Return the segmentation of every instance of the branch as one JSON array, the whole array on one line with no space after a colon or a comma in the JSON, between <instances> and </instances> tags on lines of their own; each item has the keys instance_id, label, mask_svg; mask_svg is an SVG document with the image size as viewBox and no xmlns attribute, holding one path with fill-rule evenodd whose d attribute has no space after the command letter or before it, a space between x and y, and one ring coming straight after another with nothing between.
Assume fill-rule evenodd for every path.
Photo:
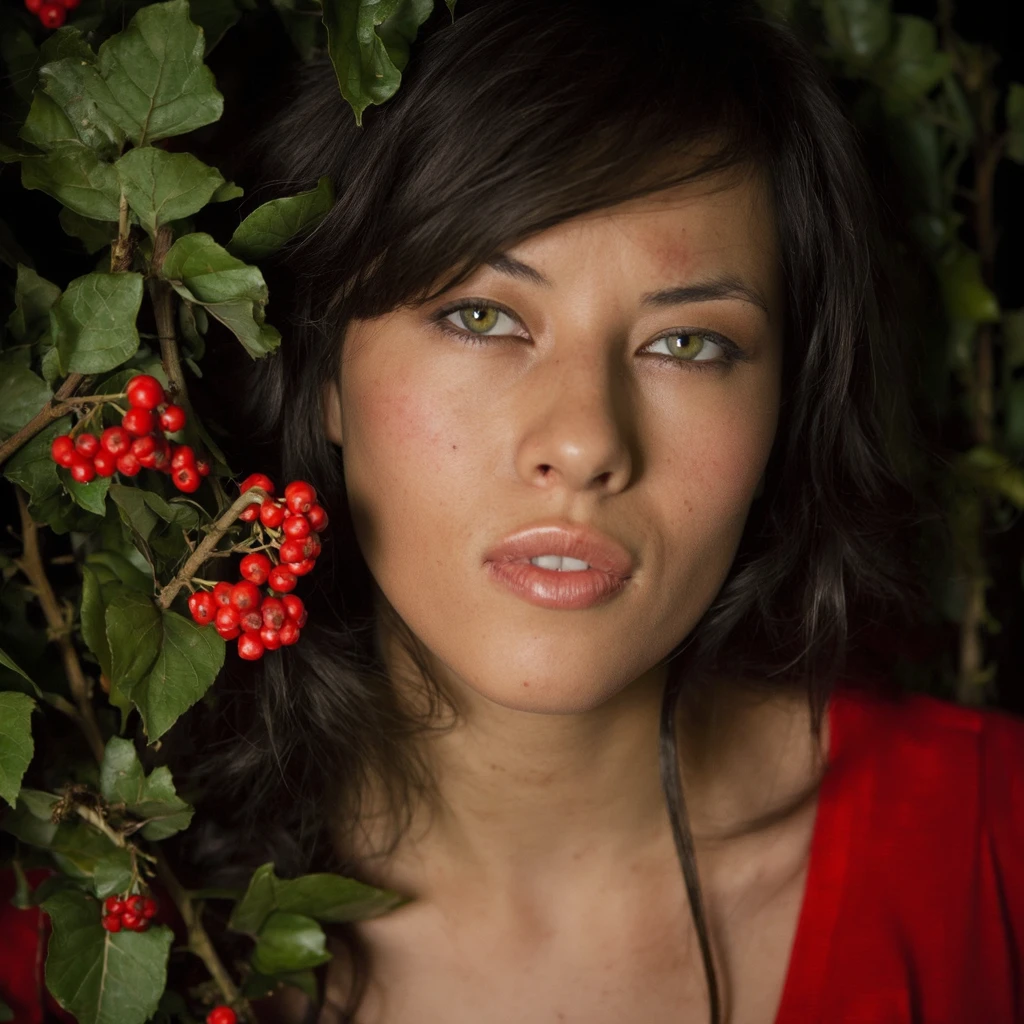
<instances>
[{"instance_id":1,"label":"branch","mask_svg":"<svg viewBox=\"0 0 1024 1024\"><path fill-rule=\"evenodd\" d=\"M160 277L164 259L173 241L173 232L165 225L159 228L155 238L148 285L160 345L162 361L173 400L184 407L187 414L191 417L191 408L176 338L174 319L174 295L172 285Z\"/></svg>"},{"instance_id":2,"label":"branch","mask_svg":"<svg viewBox=\"0 0 1024 1024\"><path fill-rule=\"evenodd\" d=\"M71 398L86 377L82 374L70 374L65 380L48 404L17 432L0 445L0 466L15 452L48 425L63 416L74 408L76 404L64 404L64 400Z\"/></svg>"},{"instance_id":3,"label":"branch","mask_svg":"<svg viewBox=\"0 0 1024 1024\"><path fill-rule=\"evenodd\" d=\"M156 867L157 873L179 910L186 925L190 950L201 959L219 988L227 1003L234 1007L244 1021L255 1022L256 1018L248 1001L241 994L230 975L222 964L202 924L200 912L173 873L159 849L156 855Z\"/></svg>"},{"instance_id":4,"label":"branch","mask_svg":"<svg viewBox=\"0 0 1024 1024\"><path fill-rule=\"evenodd\" d=\"M254 487L240 495L220 518L213 525L204 540L199 544L178 573L159 593L156 604L165 609L169 607L182 587L193 578L201 567L212 556L216 546L239 516L252 503L261 503L269 497L262 489Z\"/></svg>"},{"instance_id":5,"label":"branch","mask_svg":"<svg viewBox=\"0 0 1024 1024\"><path fill-rule=\"evenodd\" d=\"M105 746L92 704L89 684L82 669L71 637L68 623L46 575L39 548L37 526L29 514L24 494L20 488L15 488L20 511L23 549L22 556L14 562L29 581L38 598L46 619L52 639L58 644L71 691L78 710L82 730L97 761L102 761Z\"/></svg>"}]
</instances>

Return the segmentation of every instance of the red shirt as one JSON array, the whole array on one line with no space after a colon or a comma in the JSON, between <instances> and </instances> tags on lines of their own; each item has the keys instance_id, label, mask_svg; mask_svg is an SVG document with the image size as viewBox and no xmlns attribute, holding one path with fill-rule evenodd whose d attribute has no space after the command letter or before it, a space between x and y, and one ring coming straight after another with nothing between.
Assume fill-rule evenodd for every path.
<instances>
[{"instance_id":1,"label":"red shirt","mask_svg":"<svg viewBox=\"0 0 1024 1024\"><path fill-rule=\"evenodd\" d=\"M975 710L916 694L896 701L841 687L831 699L829 768L820 790L804 898L776 1024L1024 1024L1024 719L991 710ZM0 906L0 997L16 1008L16 1024L40 1024L39 1002L31 1000L36 960L37 911L17 911L4 901Z\"/></svg>"}]
</instances>

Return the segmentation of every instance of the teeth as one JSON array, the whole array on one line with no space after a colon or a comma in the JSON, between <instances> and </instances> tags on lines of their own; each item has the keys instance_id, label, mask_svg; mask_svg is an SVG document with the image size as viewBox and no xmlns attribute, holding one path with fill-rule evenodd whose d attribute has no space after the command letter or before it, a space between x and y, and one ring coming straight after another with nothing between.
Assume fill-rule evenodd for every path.
<instances>
[{"instance_id":1,"label":"teeth","mask_svg":"<svg viewBox=\"0 0 1024 1024\"><path fill-rule=\"evenodd\" d=\"M542 568L559 571L582 571L590 568L589 564L579 559L554 555L544 555L531 558L531 563Z\"/></svg>"}]
</instances>

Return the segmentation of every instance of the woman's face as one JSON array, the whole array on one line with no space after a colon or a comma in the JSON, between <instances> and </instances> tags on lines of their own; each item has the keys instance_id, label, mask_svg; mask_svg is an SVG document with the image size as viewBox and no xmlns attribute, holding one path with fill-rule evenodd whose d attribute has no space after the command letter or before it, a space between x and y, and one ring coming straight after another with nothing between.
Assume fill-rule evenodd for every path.
<instances>
[{"instance_id":1,"label":"woman's face","mask_svg":"<svg viewBox=\"0 0 1024 1024\"><path fill-rule=\"evenodd\" d=\"M359 542L371 572L389 602L428 649L448 686L509 708L552 713L580 712L600 706L656 664L688 634L717 594L730 568L775 435L779 409L783 303L773 216L762 183L748 178L690 184L561 223L507 249L508 262L480 267L465 283L429 303L350 324L338 378L328 390L326 430L343 449L345 479ZM610 538L617 555L573 546L572 528L582 526ZM551 553L579 557L556 570L528 564L531 556ZM496 545L525 529L536 545L495 554Z\"/></svg>"}]
</instances>

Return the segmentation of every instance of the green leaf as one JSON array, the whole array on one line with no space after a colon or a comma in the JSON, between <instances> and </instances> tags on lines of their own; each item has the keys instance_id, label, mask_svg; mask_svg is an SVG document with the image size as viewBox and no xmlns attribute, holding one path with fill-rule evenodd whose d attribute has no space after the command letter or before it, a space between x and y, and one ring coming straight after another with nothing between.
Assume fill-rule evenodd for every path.
<instances>
[{"instance_id":1,"label":"green leaf","mask_svg":"<svg viewBox=\"0 0 1024 1024\"><path fill-rule=\"evenodd\" d=\"M131 858L127 851L118 849L97 861L92 874L92 888L95 895L101 899L111 895L121 894L129 890L132 880Z\"/></svg>"},{"instance_id":2,"label":"green leaf","mask_svg":"<svg viewBox=\"0 0 1024 1024\"><path fill-rule=\"evenodd\" d=\"M106 633L104 596L97 572L90 565L84 565L83 570L83 580L80 613L81 631L86 644L99 663L102 673L111 679L111 655Z\"/></svg>"},{"instance_id":3,"label":"green leaf","mask_svg":"<svg viewBox=\"0 0 1024 1024\"><path fill-rule=\"evenodd\" d=\"M0 356L0 440L12 435L40 411L52 396L52 392L43 380L25 366L4 356Z\"/></svg>"},{"instance_id":4,"label":"green leaf","mask_svg":"<svg viewBox=\"0 0 1024 1024\"><path fill-rule=\"evenodd\" d=\"M67 234L80 240L85 248L87 253L92 254L107 246L117 237L118 229L117 223L113 221L99 221L84 217L65 207L60 212L58 219L61 227Z\"/></svg>"},{"instance_id":5,"label":"green leaf","mask_svg":"<svg viewBox=\"0 0 1024 1024\"><path fill-rule=\"evenodd\" d=\"M65 25L48 36L42 43L40 47L40 64L43 65L66 58L73 58L92 65L96 62L96 55L84 38L79 28L73 25Z\"/></svg>"},{"instance_id":6,"label":"green leaf","mask_svg":"<svg viewBox=\"0 0 1024 1024\"><path fill-rule=\"evenodd\" d=\"M235 906L228 925L233 930L254 935L259 933L268 915L276 911L305 915L327 922L347 922L366 919L386 913L408 900L394 891L378 889L344 876L328 873L317 873L284 880L276 877L272 863L266 863L254 871L245 895Z\"/></svg>"},{"instance_id":7,"label":"green leaf","mask_svg":"<svg viewBox=\"0 0 1024 1024\"><path fill-rule=\"evenodd\" d=\"M430 16L434 0L323 0L323 22L327 30L328 50L342 95L354 110L357 125L362 125L362 112L371 104L382 104L394 95L401 81L401 71L407 61L409 44L415 38L417 29ZM386 23L387 27L378 35L377 27Z\"/></svg>"},{"instance_id":8,"label":"green leaf","mask_svg":"<svg viewBox=\"0 0 1024 1024\"><path fill-rule=\"evenodd\" d=\"M1006 120L1007 124L1006 151L1008 157L1018 163L1024 163L1024 84L1013 82L1009 86L1006 102Z\"/></svg>"},{"instance_id":9,"label":"green leaf","mask_svg":"<svg viewBox=\"0 0 1024 1024\"><path fill-rule=\"evenodd\" d=\"M12 1008L1 999L0 1000L0 1024L5 1024L8 1022L14 1021L14 1012Z\"/></svg>"},{"instance_id":10,"label":"green leaf","mask_svg":"<svg viewBox=\"0 0 1024 1024\"><path fill-rule=\"evenodd\" d=\"M159 519L187 530L194 529L200 522L199 512L192 506L183 502L167 502L156 493L138 488L115 484L111 489L111 496L117 504L126 514L128 521L144 540L149 540Z\"/></svg>"},{"instance_id":11,"label":"green leaf","mask_svg":"<svg viewBox=\"0 0 1024 1024\"><path fill-rule=\"evenodd\" d=\"M209 54L226 32L238 22L241 12L232 0L190 0L190 18L203 29L205 40L205 53Z\"/></svg>"},{"instance_id":12,"label":"green leaf","mask_svg":"<svg viewBox=\"0 0 1024 1024\"><path fill-rule=\"evenodd\" d=\"M225 652L225 643L212 628L204 628L174 612L164 611L162 615L162 634L157 658L148 674L132 688L131 699L141 714L148 741L152 743L165 733L185 711L203 696L212 684L223 663Z\"/></svg>"},{"instance_id":13,"label":"green leaf","mask_svg":"<svg viewBox=\"0 0 1024 1024\"><path fill-rule=\"evenodd\" d=\"M125 131L110 112L120 106L93 63L87 63L76 57L69 57L44 65L40 70L40 85L45 92L64 113L78 140L105 158L111 158L120 153L126 138ZM44 138L39 141L30 137L29 141L48 149L57 139L49 140Z\"/></svg>"},{"instance_id":14,"label":"green leaf","mask_svg":"<svg viewBox=\"0 0 1024 1024\"><path fill-rule=\"evenodd\" d=\"M948 54L939 50L936 26L930 21L916 16L898 15L895 19L895 39L880 76L884 86L891 95L903 101L918 100L934 89L951 69L951 60Z\"/></svg>"},{"instance_id":15,"label":"green leaf","mask_svg":"<svg viewBox=\"0 0 1024 1024\"><path fill-rule=\"evenodd\" d=\"M199 232L179 237L172 245L165 258L161 273L165 278L184 285L198 302L205 304L245 298L263 305L267 302L268 291L260 270L234 257L208 234Z\"/></svg>"},{"instance_id":16,"label":"green leaf","mask_svg":"<svg viewBox=\"0 0 1024 1024\"><path fill-rule=\"evenodd\" d=\"M49 310L60 296L61 291L59 287L41 276L29 267L18 264L15 288L15 309L7 319L7 328L16 341L21 344L28 344L37 340L49 327Z\"/></svg>"},{"instance_id":17,"label":"green leaf","mask_svg":"<svg viewBox=\"0 0 1024 1024\"><path fill-rule=\"evenodd\" d=\"M161 618L159 610L150 598L126 587L115 591L107 605L104 615L107 641L111 654L111 702L122 708L137 684L147 675L154 663L160 650L161 638ZM115 704L115 697L121 702Z\"/></svg>"},{"instance_id":18,"label":"green leaf","mask_svg":"<svg viewBox=\"0 0 1024 1024\"><path fill-rule=\"evenodd\" d=\"M296 971L317 966L330 960L332 955L326 951L326 937L320 925L310 917L295 914L276 912L268 917L261 930L252 957L253 968L265 974Z\"/></svg>"},{"instance_id":19,"label":"green leaf","mask_svg":"<svg viewBox=\"0 0 1024 1024\"><path fill-rule=\"evenodd\" d=\"M176 240L168 252L161 271L186 301L201 305L234 333L253 357L259 358L276 349L280 342L280 334L272 327L264 323L264 309L268 296L267 286L259 269L236 258L205 233L191 233Z\"/></svg>"},{"instance_id":20,"label":"green leaf","mask_svg":"<svg viewBox=\"0 0 1024 1024\"><path fill-rule=\"evenodd\" d=\"M97 477L88 483L78 483L68 477L64 485L74 501L80 507L102 517L106 509L106 498L111 482L111 477Z\"/></svg>"},{"instance_id":21,"label":"green leaf","mask_svg":"<svg viewBox=\"0 0 1024 1024\"><path fill-rule=\"evenodd\" d=\"M31 107L24 123L17 134L20 138L45 151L62 142L83 142L76 129L59 104L45 92L37 90L34 95Z\"/></svg>"},{"instance_id":22,"label":"green leaf","mask_svg":"<svg viewBox=\"0 0 1024 1024\"><path fill-rule=\"evenodd\" d=\"M135 354L140 344L136 323L143 296L143 276L137 272L120 273L91 273L73 280L50 312L52 334L63 366L69 371L81 373L96 373L114 369Z\"/></svg>"},{"instance_id":23,"label":"green leaf","mask_svg":"<svg viewBox=\"0 0 1024 1024\"><path fill-rule=\"evenodd\" d=\"M939 267L938 272L949 317L953 320L968 321L976 323L995 322L1001 318L998 301L993 293L983 282L978 254L972 250L962 249Z\"/></svg>"},{"instance_id":24,"label":"green leaf","mask_svg":"<svg viewBox=\"0 0 1024 1024\"><path fill-rule=\"evenodd\" d=\"M119 216L119 183L113 166L100 158L95 151L82 143L66 142L55 145L47 154L27 157L22 160L22 187L41 190L82 216L105 221L116 221Z\"/></svg>"},{"instance_id":25,"label":"green leaf","mask_svg":"<svg viewBox=\"0 0 1024 1024\"><path fill-rule=\"evenodd\" d=\"M68 890L54 894L41 905L52 920L53 931L49 944L45 973L47 987L59 1004L83 1024L144 1024L154 1013L166 984L166 968L173 932L166 926L154 926L143 932L122 931L113 935L101 926L101 911L98 902L83 893Z\"/></svg>"},{"instance_id":26,"label":"green leaf","mask_svg":"<svg viewBox=\"0 0 1024 1024\"><path fill-rule=\"evenodd\" d=\"M44 429L12 456L4 466L4 475L11 481L20 486L29 494L33 504L41 504L62 490L56 466L50 454L50 447L55 437L69 430L71 423L70 417L63 417Z\"/></svg>"},{"instance_id":27,"label":"green leaf","mask_svg":"<svg viewBox=\"0 0 1024 1024\"><path fill-rule=\"evenodd\" d=\"M173 220L189 216L201 210L224 183L223 177L219 171L206 165L189 153L172 153L159 148L149 146L130 150L115 163L122 189L131 208L152 238L159 226Z\"/></svg>"},{"instance_id":28,"label":"green leaf","mask_svg":"<svg viewBox=\"0 0 1024 1024\"><path fill-rule=\"evenodd\" d=\"M18 664L2 649L0 649L0 665L8 669L24 679L35 695L41 696L42 692L38 686Z\"/></svg>"},{"instance_id":29,"label":"green leaf","mask_svg":"<svg viewBox=\"0 0 1024 1024\"><path fill-rule=\"evenodd\" d=\"M125 30L106 40L98 50L98 68L118 106L109 111L136 146L188 132L219 120L223 109L223 97L216 88L213 73L203 64L204 46L203 31L190 20L188 0L169 0L169 2L148 4L139 9Z\"/></svg>"},{"instance_id":30,"label":"green leaf","mask_svg":"<svg viewBox=\"0 0 1024 1024\"><path fill-rule=\"evenodd\" d=\"M2 692L0 696L0 797L13 807L16 802L23 776L33 756L33 741L31 731L31 714L37 703L24 693Z\"/></svg>"},{"instance_id":31,"label":"green leaf","mask_svg":"<svg viewBox=\"0 0 1024 1024\"><path fill-rule=\"evenodd\" d=\"M244 189L233 182L226 182L215 191L210 201L216 203L238 198L244 195Z\"/></svg>"},{"instance_id":32,"label":"green leaf","mask_svg":"<svg viewBox=\"0 0 1024 1024\"><path fill-rule=\"evenodd\" d=\"M891 19L888 0L823 0L822 11L828 41L839 54L852 63L864 64L881 52L888 42L891 28Z\"/></svg>"},{"instance_id":33,"label":"green leaf","mask_svg":"<svg viewBox=\"0 0 1024 1024\"><path fill-rule=\"evenodd\" d=\"M133 743L129 740L112 737L107 743L100 773L100 788L104 799L111 803L124 803L128 811L138 817L150 821L142 831L144 839L157 841L188 827L193 813L191 806L177 796L169 769L165 766L158 766L147 778Z\"/></svg>"},{"instance_id":34,"label":"green leaf","mask_svg":"<svg viewBox=\"0 0 1024 1024\"><path fill-rule=\"evenodd\" d=\"M246 217L234 232L227 246L231 253L245 260L256 261L269 256L290 239L309 230L325 216L334 203L334 191L330 177L321 176L315 189L294 196L275 199L263 204Z\"/></svg>"},{"instance_id":35,"label":"green leaf","mask_svg":"<svg viewBox=\"0 0 1024 1024\"><path fill-rule=\"evenodd\" d=\"M114 551L107 550L90 553L86 558L85 564L95 573L101 584L117 581L142 593L151 595L153 591L153 582L152 575L134 565L127 557Z\"/></svg>"}]
</instances>

